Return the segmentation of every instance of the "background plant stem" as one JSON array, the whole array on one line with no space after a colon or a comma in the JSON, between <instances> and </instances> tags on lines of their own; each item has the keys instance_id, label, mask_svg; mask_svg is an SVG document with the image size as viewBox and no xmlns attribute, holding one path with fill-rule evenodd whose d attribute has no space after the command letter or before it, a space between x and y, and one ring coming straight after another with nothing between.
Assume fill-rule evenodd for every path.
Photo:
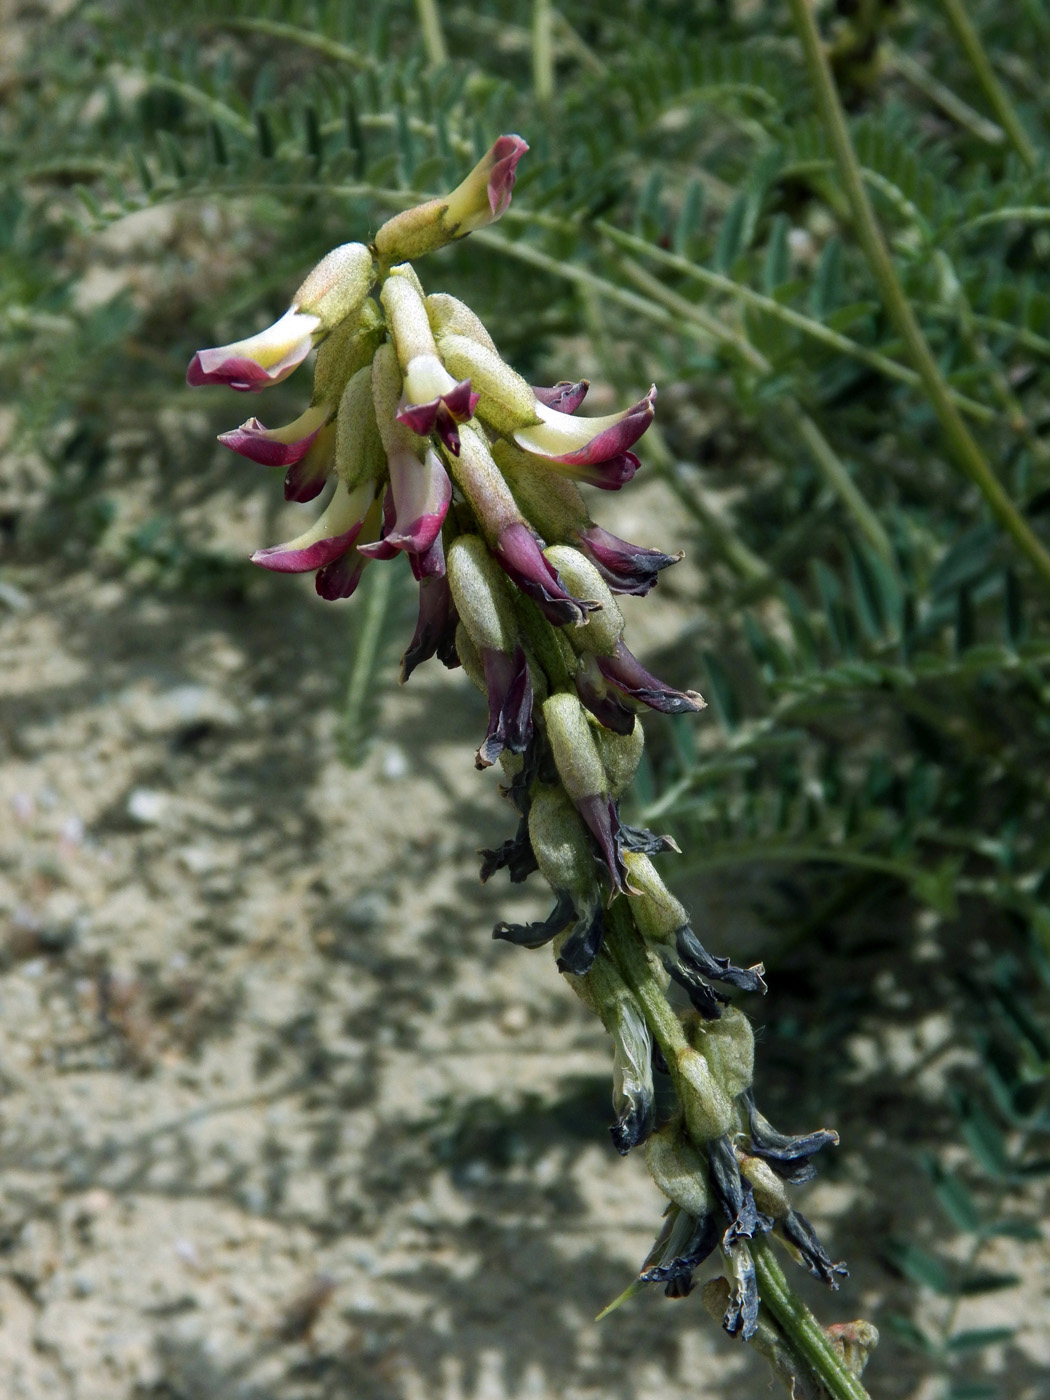
<instances>
[{"instance_id":1,"label":"background plant stem","mask_svg":"<svg viewBox=\"0 0 1050 1400\"><path fill-rule=\"evenodd\" d=\"M820 37L810 0L788 0L801 43L819 115L827 133L852 214L856 235L868 260L886 310L910 356L954 456L962 470L976 484L999 523L1007 531L1046 584L1050 587L1050 557L1003 487L957 411L925 337L900 284L891 257L866 190L834 80Z\"/></svg>"}]
</instances>

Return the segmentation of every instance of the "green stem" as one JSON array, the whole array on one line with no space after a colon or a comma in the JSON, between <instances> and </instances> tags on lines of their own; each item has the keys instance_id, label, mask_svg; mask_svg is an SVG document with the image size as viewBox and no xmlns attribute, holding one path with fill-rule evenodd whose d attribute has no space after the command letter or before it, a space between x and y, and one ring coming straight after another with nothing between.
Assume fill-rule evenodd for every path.
<instances>
[{"instance_id":1,"label":"green stem","mask_svg":"<svg viewBox=\"0 0 1050 1400\"><path fill-rule=\"evenodd\" d=\"M550 0L533 0L532 47L534 91L539 107L547 107L553 99L555 86L552 32L553 16Z\"/></svg>"},{"instance_id":2,"label":"green stem","mask_svg":"<svg viewBox=\"0 0 1050 1400\"><path fill-rule=\"evenodd\" d=\"M976 29L967 12L962 0L941 0L949 22L983 92L1016 152L1029 170L1033 170L1038 162L1037 152L1024 129L1011 102L998 80Z\"/></svg>"},{"instance_id":3,"label":"green stem","mask_svg":"<svg viewBox=\"0 0 1050 1400\"><path fill-rule=\"evenodd\" d=\"M879 555L892 564L894 557L891 543L877 516L816 424L793 399L785 399L781 407L826 482L853 515L861 531ZM738 360L754 372L764 376L771 375L773 368L769 360L742 335L724 326L716 319L666 287L632 260L624 256L621 260L621 268L634 283L681 318L693 322L713 338L717 338Z\"/></svg>"},{"instance_id":4,"label":"green stem","mask_svg":"<svg viewBox=\"0 0 1050 1400\"><path fill-rule=\"evenodd\" d=\"M794 1292L778 1264L767 1241L759 1239L750 1243L763 1305L768 1307L795 1349L832 1400L868 1400L867 1393L847 1367L812 1314ZM643 941L634 926L625 897L616 899L606 920L606 945L624 980L635 997L674 1077L679 1054L689 1049L681 1021L664 994Z\"/></svg>"},{"instance_id":5,"label":"green stem","mask_svg":"<svg viewBox=\"0 0 1050 1400\"><path fill-rule=\"evenodd\" d=\"M374 679L377 655L385 626L395 571L387 566L371 571L359 637L355 651L347 692L343 720L343 744L346 761L352 764L358 762L363 731L364 708Z\"/></svg>"},{"instance_id":6,"label":"green stem","mask_svg":"<svg viewBox=\"0 0 1050 1400\"><path fill-rule=\"evenodd\" d=\"M855 359L889 378L913 387L921 387L921 380L915 370L859 343L795 309L719 273L690 261L633 235L600 221L595 225L611 242L647 257L668 268L735 299L787 324L833 349ZM998 415L985 405L954 390L949 389L952 399L961 410L982 421L995 421Z\"/></svg>"},{"instance_id":7,"label":"green stem","mask_svg":"<svg viewBox=\"0 0 1050 1400\"><path fill-rule=\"evenodd\" d=\"M990 145L1001 146L1006 138L1002 128L977 112L951 89L931 75L924 66L906 53L888 44L883 46L890 64L899 73L938 106L945 114L969 131L978 139Z\"/></svg>"},{"instance_id":8,"label":"green stem","mask_svg":"<svg viewBox=\"0 0 1050 1400\"><path fill-rule=\"evenodd\" d=\"M430 67L435 68L448 63L448 53L437 0L416 0L417 13L422 30L424 45Z\"/></svg>"},{"instance_id":9,"label":"green stem","mask_svg":"<svg viewBox=\"0 0 1050 1400\"><path fill-rule=\"evenodd\" d=\"M772 1312L777 1322L797 1352L807 1363L832 1400L870 1400L868 1393L857 1376L849 1370L815 1317L791 1288L768 1239L760 1237L751 1242L750 1249L755 1265L762 1304Z\"/></svg>"},{"instance_id":10,"label":"green stem","mask_svg":"<svg viewBox=\"0 0 1050 1400\"><path fill-rule=\"evenodd\" d=\"M902 288L866 190L828 61L819 34L810 0L788 0L799 35L819 114L825 127L852 213L857 237L871 267L886 310L908 352L959 466L980 490L992 512L1046 584L1050 587L1050 557L999 481L955 407L927 341Z\"/></svg>"}]
</instances>

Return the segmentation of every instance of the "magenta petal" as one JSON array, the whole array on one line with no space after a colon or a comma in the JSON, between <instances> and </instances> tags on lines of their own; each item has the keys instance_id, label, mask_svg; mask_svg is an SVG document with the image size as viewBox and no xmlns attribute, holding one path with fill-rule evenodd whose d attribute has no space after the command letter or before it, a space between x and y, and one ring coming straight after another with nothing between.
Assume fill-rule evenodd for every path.
<instances>
[{"instance_id":1,"label":"magenta petal","mask_svg":"<svg viewBox=\"0 0 1050 1400\"><path fill-rule=\"evenodd\" d=\"M560 381L551 387L542 387L532 386L533 393L539 402L550 408L569 415L574 414L582 403L590 387L588 380L575 381Z\"/></svg>"},{"instance_id":2,"label":"magenta petal","mask_svg":"<svg viewBox=\"0 0 1050 1400\"><path fill-rule=\"evenodd\" d=\"M592 674L595 668L591 665L578 672L575 678L576 691L581 702L598 720L602 726L620 735L628 735L633 732L636 719L636 711L619 693L611 688L600 674Z\"/></svg>"},{"instance_id":3,"label":"magenta petal","mask_svg":"<svg viewBox=\"0 0 1050 1400\"><path fill-rule=\"evenodd\" d=\"M406 404L399 406L395 415L396 420L406 426L420 437L428 437L433 430L441 402L439 398L422 405L412 405Z\"/></svg>"},{"instance_id":4,"label":"magenta petal","mask_svg":"<svg viewBox=\"0 0 1050 1400\"><path fill-rule=\"evenodd\" d=\"M617 807L614 801L606 795L598 795L577 800L576 807L597 842L608 871L615 892L622 893L628 873L620 855L617 837L620 830L620 821Z\"/></svg>"},{"instance_id":5,"label":"magenta petal","mask_svg":"<svg viewBox=\"0 0 1050 1400\"><path fill-rule=\"evenodd\" d=\"M629 409L620 420L600 432L586 446L554 459L569 465L591 465L604 462L625 453L645 432L653 420L655 391L655 386L647 396Z\"/></svg>"},{"instance_id":6,"label":"magenta petal","mask_svg":"<svg viewBox=\"0 0 1050 1400\"><path fill-rule=\"evenodd\" d=\"M278 381L283 375L275 376L251 359L238 356L230 356L217 361L205 357L214 356L214 351L204 350L195 354L187 370L186 379L188 385L195 387L210 385L224 385L240 392L257 392Z\"/></svg>"},{"instance_id":7,"label":"magenta petal","mask_svg":"<svg viewBox=\"0 0 1050 1400\"><path fill-rule=\"evenodd\" d=\"M420 583L423 579L444 577L446 571L446 565L442 539L440 532L428 549L420 553L409 553L408 556L413 575Z\"/></svg>"},{"instance_id":8,"label":"magenta petal","mask_svg":"<svg viewBox=\"0 0 1050 1400\"><path fill-rule=\"evenodd\" d=\"M384 538L373 542L356 546L359 554L369 559L381 561L395 558L400 551L396 546L389 544Z\"/></svg>"},{"instance_id":9,"label":"magenta petal","mask_svg":"<svg viewBox=\"0 0 1050 1400\"><path fill-rule=\"evenodd\" d=\"M705 707L705 702L697 692L677 690L660 681L645 669L623 643L619 641L613 656L595 656L595 662L605 680L627 697L660 712L671 714L696 712Z\"/></svg>"},{"instance_id":10,"label":"magenta petal","mask_svg":"<svg viewBox=\"0 0 1050 1400\"><path fill-rule=\"evenodd\" d=\"M524 650L518 644L512 655L492 648L481 648L480 653L485 676L489 707L489 727L485 740L476 753L476 767L483 768L491 766L502 752L524 753L532 736L532 715L533 691Z\"/></svg>"},{"instance_id":11,"label":"magenta petal","mask_svg":"<svg viewBox=\"0 0 1050 1400\"><path fill-rule=\"evenodd\" d=\"M391 493L394 510L394 521L386 536L387 543L415 554L421 554L428 550L439 534L451 501L452 489L448 475L436 453L430 450L422 463L412 453L396 454L390 458Z\"/></svg>"},{"instance_id":12,"label":"magenta petal","mask_svg":"<svg viewBox=\"0 0 1050 1400\"><path fill-rule=\"evenodd\" d=\"M356 550L350 549L338 558L320 568L315 575L315 588L318 595L328 601L334 601L350 597L356 590L364 571L367 561L359 557Z\"/></svg>"},{"instance_id":13,"label":"magenta petal","mask_svg":"<svg viewBox=\"0 0 1050 1400\"><path fill-rule=\"evenodd\" d=\"M581 624L587 613L601 606L595 601L575 599L569 595L561 578L545 557L536 538L525 523L519 522L507 527L500 533L494 553L495 557L519 589L535 600L548 619L556 625Z\"/></svg>"},{"instance_id":14,"label":"magenta petal","mask_svg":"<svg viewBox=\"0 0 1050 1400\"><path fill-rule=\"evenodd\" d=\"M442 576L429 576L420 580L418 619L413 637L401 660L400 683L405 684L418 665L436 654L444 659L455 652L455 635L458 619L447 580L442 572Z\"/></svg>"},{"instance_id":15,"label":"magenta petal","mask_svg":"<svg viewBox=\"0 0 1050 1400\"><path fill-rule=\"evenodd\" d=\"M251 556L251 562L272 571L295 573L309 572L331 563L349 550L360 532L361 526L360 521L345 532L319 540L303 548L290 549L282 544L258 550Z\"/></svg>"},{"instance_id":16,"label":"magenta petal","mask_svg":"<svg viewBox=\"0 0 1050 1400\"><path fill-rule=\"evenodd\" d=\"M526 142L517 135L505 135L498 138L491 149L494 164L489 174L487 192L493 219L501 217L509 205L516 176L516 165L529 148Z\"/></svg>"},{"instance_id":17,"label":"magenta petal","mask_svg":"<svg viewBox=\"0 0 1050 1400\"><path fill-rule=\"evenodd\" d=\"M578 547L599 571L613 592L644 597L658 580L659 572L682 559L681 553L673 556L629 543L596 525L592 525L575 533Z\"/></svg>"},{"instance_id":18,"label":"magenta petal","mask_svg":"<svg viewBox=\"0 0 1050 1400\"><path fill-rule=\"evenodd\" d=\"M302 438L290 443L276 441L260 421L253 417L236 429L220 435L218 440L235 452L260 464L270 466L290 466L300 461L306 454L313 443L322 425Z\"/></svg>"},{"instance_id":19,"label":"magenta petal","mask_svg":"<svg viewBox=\"0 0 1050 1400\"><path fill-rule=\"evenodd\" d=\"M290 466L285 476L284 485L284 496L286 501L297 503L306 503L316 498L322 491L327 479L327 466L317 463L306 457Z\"/></svg>"},{"instance_id":20,"label":"magenta petal","mask_svg":"<svg viewBox=\"0 0 1050 1400\"><path fill-rule=\"evenodd\" d=\"M462 423L468 421L474 414L480 395L471 391L471 379L467 378L456 383L453 389L441 396L444 404L455 421Z\"/></svg>"},{"instance_id":21,"label":"magenta petal","mask_svg":"<svg viewBox=\"0 0 1050 1400\"><path fill-rule=\"evenodd\" d=\"M640 466L639 458L632 452L626 451L605 461L595 463L578 465L572 464L567 466L567 474L604 490L617 490L632 479ZM566 466L565 462L551 463L554 469Z\"/></svg>"}]
</instances>

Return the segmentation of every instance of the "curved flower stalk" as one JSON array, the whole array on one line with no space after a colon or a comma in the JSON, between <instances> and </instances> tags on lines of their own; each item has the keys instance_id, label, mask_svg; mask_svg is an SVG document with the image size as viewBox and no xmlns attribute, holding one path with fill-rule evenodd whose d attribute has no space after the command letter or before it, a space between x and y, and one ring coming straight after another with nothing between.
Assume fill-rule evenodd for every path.
<instances>
[{"instance_id":1,"label":"curved flower stalk","mask_svg":"<svg viewBox=\"0 0 1050 1400\"><path fill-rule=\"evenodd\" d=\"M613 1143L623 1155L645 1143L646 1162L669 1207L655 1243L629 1290L660 1283L671 1298L689 1294L697 1269L714 1256L725 1277L704 1295L719 1302L725 1331L757 1343L797 1393L860 1398L859 1382L766 1258L765 1236L777 1237L795 1260L833 1289L842 1274L788 1194L813 1174L812 1156L838 1139L828 1128L795 1137L776 1131L757 1109L753 1088L754 1039L747 1015L730 1004L729 991L765 992L762 964L744 968L707 948L653 863L675 841L624 822L619 805L637 770L644 744L641 713L694 714L705 706L699 693L658 680L628 649L617 594L645 595L681 554L621 540L595 523L577 482L619 490L640 467L634 450L654 417L656 386L621 412L593 418L581 412L588 386L581 378L535 388L503 360L491 335L466 303L423 287L410 261L491 222L506 209L525 142L504 135L453 193L396 216L380 229L373 245L347 244L322 259L278 322L262 334L194 355L188 381L256 392L285 378L319 345L311 403L292 424L270 429L254 416L220 440L252 461L286 468L285 497L305 503L334 483L318 518L286 543L259 549L252 562L274 572L314 573L318 595L330 601L352 595L366 565L406 556L419 588L418 620L400 666L402 683L430 658L462 668L486 697L489 720L474 757L479 769L499 764L517 821L513 835L482 855L482 880L504 869L515 883L540 873L555 902L547 918L526 924L497 923L493 937L531 950L552 943L559 971L605 1026L613 1042ZM654 1073L669 1079L673 1109L659 1122Z\"/></svg>"}]
</instances>

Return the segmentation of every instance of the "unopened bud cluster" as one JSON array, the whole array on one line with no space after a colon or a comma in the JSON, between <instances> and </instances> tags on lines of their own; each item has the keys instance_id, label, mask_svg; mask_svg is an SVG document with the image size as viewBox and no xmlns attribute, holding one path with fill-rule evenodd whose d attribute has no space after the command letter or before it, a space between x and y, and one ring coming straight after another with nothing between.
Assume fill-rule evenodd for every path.
<instances>
[{"instance_id":1,"label":"unopened bud cluster","mask_svg":"<svg viewBox=\"0 0 1050 1400\"><path fill-rule=\"evenodd\" d=\"M804 1219L790 1207L784 1186L812 1175L809 1156L836 1136L825 1130L800 1138L779 1135L759 1114L752 1095L753 1039L749 1021L713 983L762 992L762 967L741 968L706 951L652 862L674 842L623 822L618 807L643 754L640 712L695 713L704 701L652 676L626 647L617 594L645 595L678 556L618 539L593 522L578 482L618 490L639 468L632 449L653 419L655 387L625 411L594 419L577 414L589 387L584 380L532 387L503 360L489 333L468 306L451 296L426 292L410 262L502 215L526 144L517 136L503 136L453 194L392 217L370 244L348 243L330 252L306 279L283 317L256 336L194 355L187 380L254 393L289 376L316 346L313 400L294 423L271 429L253 417L219 440L253 461L284 468L286 499L306 503L331 488L322 513L297 539L257 550L252 561L268 570L314 573L317 592L328 601L351 596L369 564L405 554L419 587L418 623L400 665L402 682L428 657L463 668L487 698L488 726L475 755L479 768L500 762L518 819L517 833L483 856L482 879L505 867L514 882L538 870L554 892L555 907L541 923L496 926L494 936L531 949L553 942L559 968L606 1027L614 1043L614 1143L621 1154L644 1142L650 1171L669 1202L664 1226L640 1276L678 1297L690 1291L694 1269L712 1252L721 1250L730 1282L726 1329L750 1337L757 1326L758 1294L747 1242L758 1231L776 1230L793 1253L829 1284L837 1272ZM626 978L609 943L613 907L617 905L641 951L649 994L662 997L673 980L692 1007L675 1020L680 1039L662 1045L637 984ZM653 1073L669 1074L678 1108L657 1131Z\"/></svg>"}]
</instances>

